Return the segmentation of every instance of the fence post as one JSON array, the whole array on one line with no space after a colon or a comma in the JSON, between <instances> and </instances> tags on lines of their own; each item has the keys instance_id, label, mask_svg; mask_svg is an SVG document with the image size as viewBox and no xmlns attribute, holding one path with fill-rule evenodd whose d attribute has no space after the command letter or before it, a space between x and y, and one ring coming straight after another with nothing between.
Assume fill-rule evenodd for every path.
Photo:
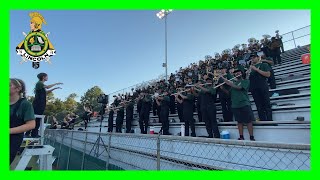
<instances>
[{"instance_id":1,"label":"fence post","mask_svg":"<svg viewBox=\"0 0 320 180\"><path fill-rule=\"evenodd\" d=\"M69 170L69 166L70 160L71 151L73 139L73 135L74 131L72 131L71 137L71 141L68 154L67 166L66 169Z\"/></svg>"},{"instance_id":2,"label":"fence post","mask_svg":"<svg viewBox=\"0 0 320 180\"><path fill-rule=\"evenodd\" d=\"M112 133L108 133L109 135L109 139L107 153L106 168L107 171L109 166L110 153L111 147L110 148L111 144L111 137Z\"/></svg>"},{"instance_id":3,"label":"fence post","mask_svg":"<svg viewBox=\"0 0 320 180\"><path fill-rule=\"evenodd\" d=\"M64 133L62 132L60 146L58 155L57 166L59 168L60 157L61 153L62 146L64 138Z\"/></svg>"},{"instance_id":4,"label":"fence post","mask_svg":"<svg viewBox=\"0 0 320 180\"><path fill-rule=\"evenodd\" d=\"M292 35L295 47L296 49L296 44L294 36L293 31L291 33Z\"/></svg>"},{"instance_id":5,"label":"fence post","mask_svg":"<svg viewBox=\"0 0 320 180\"><path fill-rule=\"evenodd\" d=\"M160 135L159 133L157 140L157 169L159 172L160 168Z\"/></svg>"},{"instance_id":6,"label":"fence post","mask_svg":"<svg viewBox=\"0 0 320 180\"><path fill-rule=\"evenodd\" d=\"M82 159L81 170L84 170L84 166L85 156L86 149L87 139L87 131L85 131L85 141L83 153Z\"/></svg>"}]
</instances>

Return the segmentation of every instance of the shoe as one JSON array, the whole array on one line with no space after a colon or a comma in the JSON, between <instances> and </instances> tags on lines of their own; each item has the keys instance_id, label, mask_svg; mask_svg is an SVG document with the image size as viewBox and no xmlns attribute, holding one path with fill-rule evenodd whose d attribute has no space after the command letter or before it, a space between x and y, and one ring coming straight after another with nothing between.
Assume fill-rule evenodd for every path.
<instances>
[{"instance_id":1,"label":"shoe","mask_svg":"<svg viewBox=\"0 0 320 180\"><path fill-rule=\"evenodd\" d=\"M254 136L250 136L250 141L255 141Z\"/></svg>"},{"instance_id":2,"label":"shoe","mask_svg":"<svg viewBox=\"0 0 320 180\"><path fill-rule=\"evenodd\" d=\"M244 138L238 138L238 140L244 140Z\"/></svg>"},{"instance_id":3,"label":"shoe","mask_svg":"<svg viewBox=\"0 0 320 180\"><path fill-rule=\"evenodd\" d=\"M195 133L191 133L191 137L196 137L196 134Z\"/></svg>"},{"instance_id":4,"label":"shoe","mask_svg":"<svg viewBox=\"0 0 320 180\"><path fill-rule=\"evenodd\" d=\"M272 97L278 97L279 95L279 93L274 93L273 92Z\"/></svg>"},{"instance_id":5,"label":"shoe","mask_svg":"<svg viewBox=\"0 0 320 180\"><path fill-rule=\"evenodd\" d=\"M209 136L206 137L208 138L213 138L213 135L209 135Z\"/></svg>"}]
</instances>

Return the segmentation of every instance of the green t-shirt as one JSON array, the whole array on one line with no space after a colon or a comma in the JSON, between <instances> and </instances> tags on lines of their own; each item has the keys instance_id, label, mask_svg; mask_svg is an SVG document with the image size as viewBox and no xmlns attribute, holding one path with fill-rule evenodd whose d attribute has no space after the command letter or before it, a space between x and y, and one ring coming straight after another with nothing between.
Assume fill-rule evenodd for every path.
<instances>
[{"instance_id":1,"label":"green t-shirt","mask_svg":"<svg viewBox=\"0 0 320 180\"><path fill-rule=\"evenodd\" d=\"M234 83L236 86L240 86L243 87L239 90L234 88L231 88L231 94L232 108L238 108L243 107L251 104L250 103L250 102L248 94L249 84L249 80L245 79L242 80L234 82Z\"/></svg>"},{"instance_id":2,"label":"green t-shirt","mask_svg":"<svg viewBox=\"0 0 320 180\"><path fill-rule=\"evenodd\" d=\"M34 92L37 93L35 92L44 88L44 83L42 81L38 81L36 84Z\"/></svg>"},{"instance_id":3,"label":"green t-shirt","mask_svg":"<svg viewBox=\"0 0 320 180\"><path fill-rule=\"evenodd\" d=\"M187 96L187 100L189 101L193 101L195 97L193 96L195 95L189 94L185 95Z\"/></svg>"},{"instance_id":4,"label":"green t-shirt","mask_svg":"<svg viewBox=\"0 0 320 180\"><path fill-rule=\"evenodd\" d=\"M34 110L31 103L25 99L24 98L21 103L19 108L17 109L16 114L18 118L23 120L25 122L32 120L35 120ZM18 103L14 103L16 104L10 105L10 115L12 114L14 109L16 108L17 104Z\"/></svg>"},{"instance_id":5,"label":"green t-shirt","mask_svg":"<svg viewBox=\"0 0 320 180\"><path fill-rule=\"evenodd\" d=\"M164 96L162 101L161 102L161 106L169 106L170 101L170 97L168 96Z\"/></svg>"},{"instance_id":6,"label":"green t-shirt","mask_svg":"<svg viewBox=\"0 0 320 180\"><path fill-rule=\"evenodd\" d=\"M208 89L210 91L208 93L212 95L215 95L216 93L216 89L211 85L204 85L204 88ZM204 94L205 93L207 93L205 91L201 90L200 92Z\"/></svg>"},{"instance_id":7,"label":"green t-shirt","mask_svg":"<svg viewBox=\"0 0 320 180\"><path fill-rule=\"evenodd\" d=\"M271 69L268 63L259 63L253 66L255 66L255 67L265 72L267 72L271 70ZM259 73L253 70L252 70L250 74L251 75L255 75L259 74Z\"/></svg>"}]
</instances>

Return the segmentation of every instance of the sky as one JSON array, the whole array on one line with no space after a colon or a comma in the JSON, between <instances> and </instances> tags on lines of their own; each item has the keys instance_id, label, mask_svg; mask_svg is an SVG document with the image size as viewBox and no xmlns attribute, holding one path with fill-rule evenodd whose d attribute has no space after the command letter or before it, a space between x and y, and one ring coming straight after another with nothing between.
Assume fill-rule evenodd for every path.
<instances>
[{"instance_id":1,"label":"sky","mask_svg":"<svg viewBox=\"0 0 320 180\"><path fill-rule=\"evenodd\" d=\"M146 81L156 78L164 74L166 70L161 66L165 59L165 23L155 15L159 11L151 10L140 11L136 10L128 11L109 10L91 11L77 11L73 10L63 11L52 10L48 11L10 11L10 78L21 78L27 85L27 95L34 95L33 90L36 82L38 73L43 72L47 73L49 78L45 85L62 82L61 89L54 91L54 96L63 100L70 94L75 92L78 96L77 101L89 89L94 86L98 86L107 94ZM186 67L191 63L196 62L208 55L214 56L215 51L220 53L225 49L232 48L237 44L247 43L248 39L252 37L260 40L264 34L274 35L276 29L282 34L310 25L310 10L263 10L255 11L251 10L231 11L224 10L192 11L173 10L167 17L167 46L168 74L173 73L181 67ZM52 65L41 61L39 70L32 68L32 61L20 64L21 58L16 52L15 48L24 38L22 32L28 33L30 29L30 12L40 12L48 24L42 24L42 30L49 33L49 38L56 51L56 55L51 58ZM310 35L296 41L296 45L302 45L309 43ZM294 32L294 37L310 33L310 28ZM284 44L285 49L291 49L294 45L292 41ZM291 33L284 36L284 41L291 39Z\"/></svg>"}]
</instances>

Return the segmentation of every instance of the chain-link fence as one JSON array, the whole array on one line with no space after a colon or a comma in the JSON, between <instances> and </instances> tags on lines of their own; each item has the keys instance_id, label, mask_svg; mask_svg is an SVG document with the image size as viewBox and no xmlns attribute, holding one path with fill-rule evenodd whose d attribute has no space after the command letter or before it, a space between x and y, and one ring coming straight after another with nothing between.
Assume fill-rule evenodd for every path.
<instances>
[{"instance_id":1,"label":"chain-link fence","mask_svg":"<svg viewBox=\"0 0 320 180\"><path fill-rule=\"evenodd\" d=\"M97 133L82 131L58 130L46 130L45 139L45 143L50 145L55 148L53 155L56 158L53 164L53 169L66 170L310 170L310 145L292 144L283 144L260 142L242 141L215 139L171 136L107 133Z\"/></svg>"}]
</instances>

